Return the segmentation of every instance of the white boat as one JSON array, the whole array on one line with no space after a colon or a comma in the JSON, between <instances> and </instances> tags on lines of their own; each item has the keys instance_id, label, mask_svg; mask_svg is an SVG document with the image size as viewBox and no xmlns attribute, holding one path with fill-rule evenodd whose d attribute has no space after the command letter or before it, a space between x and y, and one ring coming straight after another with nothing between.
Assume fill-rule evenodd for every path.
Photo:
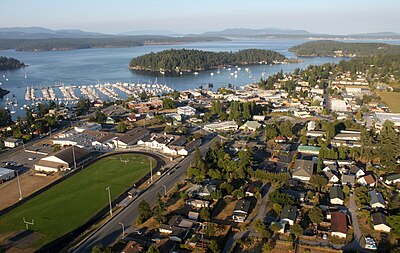
<instances>
[{"instance_id":1,"label":"white boat","mask_svg":"<svg viewBox=\"0 0 400 253\"><path fill-rule=\"evenodd\" d=\"M194 75L198 75L199 73L198 72L194 72Z\"/></svg>"},{"instance_id":2,"label":"white boat","mask_svg":"<svg viewBox=\"0 0 400 253\"><path fill-rule=\"evenodd\" d=\"M160 71L160 72L163 76L165 73L165 71Z\"/></svg>"},{"instance_id":3,"label":"white boat","mask_svg":"<svg viewBox=\"0 0 400 253\"><path fill-rule=\"evenodd\" d=\"M214 76L214 73L210 73L211 76Z\"/></svg>"}]
</instances>

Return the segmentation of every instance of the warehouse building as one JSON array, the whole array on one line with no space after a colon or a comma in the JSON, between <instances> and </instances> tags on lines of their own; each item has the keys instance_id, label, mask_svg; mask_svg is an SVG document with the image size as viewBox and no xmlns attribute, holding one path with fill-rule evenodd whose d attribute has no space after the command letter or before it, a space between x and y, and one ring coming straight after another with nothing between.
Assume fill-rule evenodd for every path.
<instances>
[{"instance_id":1,"label":"warehouse building","mask_svg":"<svg viewBox=\"0 0 400 253\"><path fill-rule=\"evenodd\" d=\"M85 149L74 146L65 149L58 152L53 155L45 157L40 159L38 163L34 165L34 169L37 171L51 172L66 171L73 169L75 166L75 162L77 168L81 166L86 162L92 159L92 155Z\"/></svg>"},{"instance_id":2,"label":"warehouse building","mask_svg":"<svg viewBox=\"0 0 400 253\"><path fill-rule=\"evenodd\" d=\"M15 171L13 170L1 167L0 168L0 181L1 183L11 179L15 177Z\"/></svg>"}]
</instances>

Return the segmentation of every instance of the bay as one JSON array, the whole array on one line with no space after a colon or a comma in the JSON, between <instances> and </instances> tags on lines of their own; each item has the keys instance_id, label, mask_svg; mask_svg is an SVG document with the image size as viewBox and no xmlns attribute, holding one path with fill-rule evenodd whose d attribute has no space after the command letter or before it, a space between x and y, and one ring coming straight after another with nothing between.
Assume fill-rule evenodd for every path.
<instances>
[{"instance_id":1,"label":"bay","mask_svg":"<svg viewBox=\"0 0 400 253\"><path fill-rule=\"evenodd\" d=\"M19 52L12 50L0 51L0 56L12 57L30 65L23 69L8 71L0 71L0 77L1 87L10 91L9 98L13 101L17 101L20 106L27 103L24 99L26 87L44 87L59 84L80 86L86 84L125 82L140 83L156 82L161 84L165 84L174 89L179 90L193 89L202 86L207 89L209 83L213 83L214 90L229 83L236 87L241 86L257 81L262 77L266 77L279 71L289 72L298 67L303 69L309 65L318 65L328 62L338 62L343 58L323 57L313 57L301 58L305 62L289 64L241 66L241 71L234 68L230 71L222 68L218 74L216 70L202 71L198 75L186 74L179 76L167 76L160 73L152 74L128 70L128 65L131 58L152 52L156 52L172 48L177 49L183 48L210 51L234 51L251 48L276 50L288 57L297 57L292 53L287 51L289 47L305 42L305 40L288 40L280 39L254 40L244 39L224 42L197 43L173 45L157 45L126 48L105 48L62 51L28 52ZM15 107L16 115L24 116L25 112ZM6 107L4 97L0 102L0 106ZM393 44L399 44L399 41L381 41ZM56 95L62 97L59 89L55 88ZM231 73L238 70L236 79ZM76 94L80 95L79 89L75 89ZM125 94L120 94L123 99ZM247 67L250 71L244 71Z\"/></svg>"}]
</instances>

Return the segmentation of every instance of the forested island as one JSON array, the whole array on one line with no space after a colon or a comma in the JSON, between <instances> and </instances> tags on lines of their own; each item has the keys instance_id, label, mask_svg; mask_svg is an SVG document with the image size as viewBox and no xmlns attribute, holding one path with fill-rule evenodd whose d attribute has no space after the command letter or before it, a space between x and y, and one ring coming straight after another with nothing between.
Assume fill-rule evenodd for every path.
<instances>
[{"instance_id":1,"label":"forested island","mask_svg":"<svg viewBox=\"0 0 400 253\"><path fill-rule=\"evenodd\" d=\"M132 59L129 65L129 69L146 71L185 72L200 71L232 65L248 65L262 63L270 63L268 64L296 61L295 59L288 59L283 55L275 51L270 50L252 49L241 50L236 52L213 52L197 50L181 49L178 50L172 49L154 53L146 54Z\"/></svg>"},{"instance_id":2,"label":"forested island","mask_svg":"<svg viewBox=\"0 0 400 253\"><path fill-rule=\"evenodd\" d=\"M16 69L20 68L25 67L25 64L16 59L12 58L8 58L6 57L0 56L0 70L9 70Z\"/></svg>"},{"instance_id":3,"label":"forested island","mask_svg":"<svg viewBox=\"0 0 400 253\"><path fill-rule=\"evenodd\" d=\"M322 40L320 41L316 41L306 42L300 45L289 48L289 51L297 54L295 55L301 56L314 57L318 56L325 57L349 57L366 56L381 55L400 54L400 45L391 45L383 43L352 43L342 42L327 40Z\"/></svg>"},{"instance_id":4,"label":"forested island","mask_svg":"<svg viewBox=\"0 0 400 253\"><path fill-rule=\"evenodd\" d=\"M152 35L137 36L118 36L95 38L60 38L38 39L0 39L0 50L14 49L17 51L58 51L82 49L97 48L108 48L131 47L158 44L180 44L196 42L228 41L229 40L221 37L190 36L182 37L175 37Z\"/></svg>"}]
</instances>

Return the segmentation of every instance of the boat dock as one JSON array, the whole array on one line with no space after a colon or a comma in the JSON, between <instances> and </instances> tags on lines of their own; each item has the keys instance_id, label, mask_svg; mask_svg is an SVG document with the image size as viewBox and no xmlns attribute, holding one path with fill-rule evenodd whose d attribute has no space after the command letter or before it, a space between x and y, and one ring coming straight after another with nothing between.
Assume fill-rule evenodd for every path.
<instances>
[{"instance_id":1,"label":"boat dock","mask_svg":"<svg viewBox=\"0 0 400 253\"><path fill-rule=\"evenodd\" d=\"M88 99L92 102L96 101L104 97L107 100L116 100L121 99L121 95L125 95L132 98L139 98L142 93L144 92L151 96L159 95L164 93L168 93L174 90L165 85L154 83L120 83L118 82L113 84L109 83L77 86L59 85L48 86L37 88L27 87L25 95L25 100L30 101L77 101L81 95L82 96ZM36 90L41 91L36 97ZM60 92L56 92L58 88Z\"/></svg>"}]
</instances>

